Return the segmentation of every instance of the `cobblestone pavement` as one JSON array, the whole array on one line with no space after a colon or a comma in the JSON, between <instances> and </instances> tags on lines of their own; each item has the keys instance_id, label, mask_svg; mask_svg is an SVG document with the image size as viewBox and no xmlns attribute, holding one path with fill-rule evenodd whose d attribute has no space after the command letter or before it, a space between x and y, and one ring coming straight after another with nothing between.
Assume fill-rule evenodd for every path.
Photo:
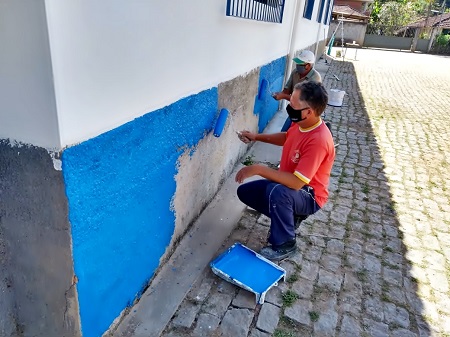
<instances>
[{"instance_id":1,"label":"cobblestone pavement","mask_svg":"<svg viewBox=\"0 0 450 337\"><path fill-rule=\"evenodd\" d=\"M298 230L299 254L279 264L287 271L286 281L271 289L263 305L256 305L254 295L219 279L207 268L185 299L162 335L166 337L182 336L277 337L304 336L450 336L450 172L450 58L430 55L363 49L358 52L358 61L333 61L324 80L325 87L346 90L343 107L327 108L327 119L332 120L334 134L339 143L330 186L330 200L322 210L307 219ZM255 250L262 248L270 220L248 209L225 244L223 250L238 241Z\"/></svg>"}]
</instances>

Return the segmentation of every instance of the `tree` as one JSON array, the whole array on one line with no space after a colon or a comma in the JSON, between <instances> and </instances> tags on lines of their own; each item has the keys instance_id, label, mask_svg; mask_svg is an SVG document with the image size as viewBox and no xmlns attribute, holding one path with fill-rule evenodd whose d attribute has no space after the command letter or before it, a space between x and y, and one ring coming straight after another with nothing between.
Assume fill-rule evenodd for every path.
<instances>
[{"instance_id":1,"label":"tree","mask_svg":"<svg viewBox=\"0 0 450 337\"><path fill-rule=\"evenodd\" d=\"M370 23L377 23L381 21L404 22L408 20L413 20L405 23L409 23L421 17L425 17L430 14L430 11L434 9L439 9L443 5L443 1L450 3L450 0L381 0L376 0L372 3L371 10L371 15ZM390 18L394 13L396 10L400 10L396 14L400 16L397 21L395 18ZM383 17L384 16L388 16L389 18Z\"/></svg>"}]
</instances>

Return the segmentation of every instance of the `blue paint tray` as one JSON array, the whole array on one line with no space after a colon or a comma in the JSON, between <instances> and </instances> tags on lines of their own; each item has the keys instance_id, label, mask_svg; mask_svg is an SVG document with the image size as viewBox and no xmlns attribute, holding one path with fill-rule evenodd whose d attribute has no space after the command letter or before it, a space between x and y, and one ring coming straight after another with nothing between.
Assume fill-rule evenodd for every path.
<instances>
[{"instance_id":1,"label":"blue paint tray","mask_svg":"<svg viewBox=\"0 0 450 337\"><path fill-rule=\"evenodd\" d=\"M239 243L235 243L223 253L210 263L213 272L217 275L225 280L251 292L255 293L256 297L256 302L260 304L264 303L265 295L270 288L277 285L279 280L284 279L286 274L285 270L247 247Z\"/></svg>"}]
</instances>

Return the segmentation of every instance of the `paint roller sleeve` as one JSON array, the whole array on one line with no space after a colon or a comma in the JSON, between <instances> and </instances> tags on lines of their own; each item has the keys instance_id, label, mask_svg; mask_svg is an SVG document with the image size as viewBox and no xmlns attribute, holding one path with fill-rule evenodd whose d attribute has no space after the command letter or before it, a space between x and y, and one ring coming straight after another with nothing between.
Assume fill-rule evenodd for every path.
<instances>
[{"instance_id":1,"label":"paint roller sleeve","mask_svg":"<svg viewBox=\"0 0 450 337\"><path fill-rule=\"evenodd\" d=\"M221 134L224 128L228 115L228 110L226 109L221 109L220 113L216 122L215 128L213 133L215 137L220 137Z\"/></svg>"}]
</instances>

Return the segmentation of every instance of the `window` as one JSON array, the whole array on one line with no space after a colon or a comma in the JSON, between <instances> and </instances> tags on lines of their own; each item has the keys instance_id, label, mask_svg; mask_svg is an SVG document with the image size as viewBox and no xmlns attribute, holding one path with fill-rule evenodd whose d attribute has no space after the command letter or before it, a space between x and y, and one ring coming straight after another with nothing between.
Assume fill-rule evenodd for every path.
<instances>
[{"instance_id":1,"label":"window","mask_svg":"<svg viewBox=\"0 0 450 337\"><path fill-rule=\"evenodd\" d=\"M314 6L314 0L306 0L305 6L304 9L303 17L308 19L311 20L313 10Z\"/></svg>"},{"instance_id":2,"label":"window","mask_svg":"<svg viewBox=\"0 0 450 337\"><path fill-rule=\"evenodd\" d=\"M323 13L325 0L320 0L319 10L318 11L317 18L317 22L319 22L319 24L322 20L322 17Z\"/></svg>"},{"instance_id":3,"label":"window","mask_svg":"<svg viewBox=\"0 0 450 337\"><path fill-rule=\"evenodd\" d=\"M334 2L333 0L327 0L326 11L326 13L324 19L324 23L325 25L329 25L330 23L332 13L332 9Z\"/></svg>"},{"instance_id":4,"label":"window","mask_svg":"<svg viewBox=\"0 0 450 337\"><path fill-rule=\"evenodd\" d=\"M226 15L261 21L280 23L282 22L285 0L227 0Z\"/></svg>"}]
</instances>

